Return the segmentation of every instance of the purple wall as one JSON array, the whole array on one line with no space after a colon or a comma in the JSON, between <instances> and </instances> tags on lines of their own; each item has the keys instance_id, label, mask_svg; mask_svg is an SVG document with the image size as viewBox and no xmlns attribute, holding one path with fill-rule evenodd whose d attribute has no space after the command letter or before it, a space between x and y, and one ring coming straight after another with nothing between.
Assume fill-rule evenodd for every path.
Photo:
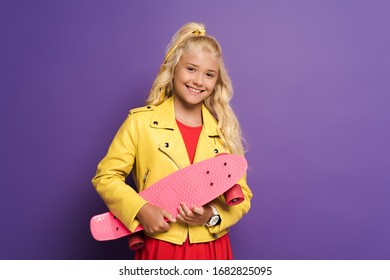
<instances>
[{"instance_id":1,"label":"purple wall","mask_svg":"<svg viewBox=\"0 0 390 280\"><path fill-rule=\"evenodd\" d=\"M231 235L236 259L390 259L390 178L389 127L390 61L389 2L384 0L357 1L197 1L189 3L184 1L0 1L1 129L2 187L0 208L3 218L0 243L0 259L124 259L133 257L124 240L99 243L91 238L88 226L90 216L107 210L95 192L90 181L114 134L130 108L142 105L163 58L165 47L173 33L186 21L201 21L206 24L208 32L218 38L223 47L227 66L234 84L236 93L233 103L249 145L247 156L249 164L248 181L254 193L253 206L250 213L232 229Z\"/></svg>"}]
</instances>

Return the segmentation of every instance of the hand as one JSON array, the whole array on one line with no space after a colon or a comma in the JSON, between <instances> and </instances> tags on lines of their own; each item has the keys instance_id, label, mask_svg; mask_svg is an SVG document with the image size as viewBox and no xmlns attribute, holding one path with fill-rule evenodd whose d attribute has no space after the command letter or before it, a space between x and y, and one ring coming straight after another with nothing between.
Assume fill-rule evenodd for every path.
<instances>
[{"instance_id":1,"label":"hand","mask_svg":"<svg viewBox=\"0 0 390 280\"><path fill-rule=\"evenodd\" d=\"M150 204L146 204L138 211L137 217L141 224L144 228L144 231L152 235L157 233L169 231L169 225L164 218L165 218L170 222L176 222L176 219L168 212L164 209Z\"/></svg>"},{"instance_id":2,"label":"hand","mask_svg":"<svg viewBox=\"0 0 390 280\"><path fill-rule=\"evenodd\" d=\"M181 203L179 207L178 208L179 214L177 215L177 219L189 225L203 225L207 223L209 221L213 214L213 212L211 208L208 204L202 207L198 207L194 206L190 209L185 203Z\"/></svg>"}]
</instances>

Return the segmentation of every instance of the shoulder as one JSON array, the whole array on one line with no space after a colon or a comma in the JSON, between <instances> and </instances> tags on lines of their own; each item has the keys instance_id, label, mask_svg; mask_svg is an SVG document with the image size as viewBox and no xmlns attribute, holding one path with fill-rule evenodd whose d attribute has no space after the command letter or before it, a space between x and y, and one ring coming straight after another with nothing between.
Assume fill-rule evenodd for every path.
<instances>
[{"instance_id":1,"label":"shoulder","mask_svg":"<svg viewBox=\"0 0 390 280\"><path fill-rule=\"evenodd\" d=\"M147 105L145 106L139 107L129 110L127 119L131 120L131 122L133 122L141 124L145 124L150 123L151 119L153 115L154 109L155 111L156 106L151 105Z\"/></svg>"},{"instance_id":2,"label":"shoulder","mask_svg":"<svg viewBox=\"0 0 390 280\"><path fill-rule=\"evenodd\" d=\"M143 113L153 112L156 106L152 105L149 105L141 107L131 109L129 112L130 115L133 115Z\"/></svg>"}]
</instances>

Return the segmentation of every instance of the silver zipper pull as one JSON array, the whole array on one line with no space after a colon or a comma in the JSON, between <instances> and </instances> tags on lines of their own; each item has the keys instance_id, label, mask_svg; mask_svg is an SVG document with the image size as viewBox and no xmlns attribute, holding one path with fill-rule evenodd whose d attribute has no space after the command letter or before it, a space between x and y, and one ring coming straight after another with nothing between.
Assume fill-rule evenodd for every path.
<instances>
[{"instance_id":1,"label":"silver zipper pull","mask_svg":"<svg viewBox=\"0 0 390 280\"><path fill-rule=\"evenodd\" d=\"M145 183L148 176L150 172L150 170L147 170L146 174L145 174L143 179L143 183Z\"/></svg>"}]
</instances>

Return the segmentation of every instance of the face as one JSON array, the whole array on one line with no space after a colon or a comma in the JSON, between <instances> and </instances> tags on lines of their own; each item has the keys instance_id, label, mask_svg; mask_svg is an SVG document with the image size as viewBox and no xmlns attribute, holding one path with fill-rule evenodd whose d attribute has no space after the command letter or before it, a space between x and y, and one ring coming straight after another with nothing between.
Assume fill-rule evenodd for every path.
<instances>
[{"instance_id":1,"label":"face","mask_svg":"<svg viewBox=\"0 0 390 280\"><path fill-rule=\"evenodd\" d=\"M202 103L213 91L218 79L219 64L217 59L206 52L200 51L194 51L189 53L182 55L175 69L173 83L175 98L181 105L187 108L200 107Z\"/></svg>"}]
</instances>

